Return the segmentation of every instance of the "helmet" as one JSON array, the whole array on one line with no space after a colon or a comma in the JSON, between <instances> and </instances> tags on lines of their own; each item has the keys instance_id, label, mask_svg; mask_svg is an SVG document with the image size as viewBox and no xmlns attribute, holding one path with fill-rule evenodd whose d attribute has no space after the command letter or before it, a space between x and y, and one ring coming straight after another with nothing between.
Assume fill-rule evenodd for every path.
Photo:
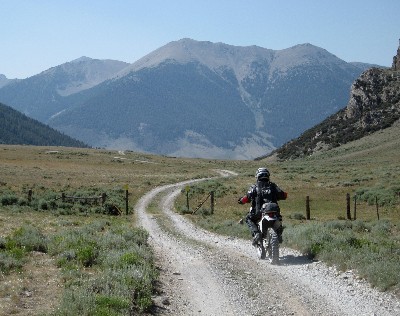
<instances>
[{"instance_id":1,"label":"helmet","mask_svg":"<svg viewBox=\"0 0 400 316\"><path fill-rule=\"evenodd\" d=\"M270 174L267 168L258 168L256 173L255 176L258 182L259 181L266 180L268 181L270 176Z\"/></svg>"}]
</instances>

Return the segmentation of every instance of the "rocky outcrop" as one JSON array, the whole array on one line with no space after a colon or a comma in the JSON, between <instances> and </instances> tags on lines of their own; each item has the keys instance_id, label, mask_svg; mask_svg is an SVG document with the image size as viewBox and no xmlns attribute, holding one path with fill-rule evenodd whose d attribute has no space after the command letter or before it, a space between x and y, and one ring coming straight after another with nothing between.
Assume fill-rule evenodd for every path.
<instances>
[{"instance_id":1,"label":"rocky outcrop","mask_svg":"<svg viewBox=\"0 0 400 316\"><path fill-rule=\"evenodd\" d=\"M307 131L298 138L286 144L276 151L278 158L283 159L289 159L312 154L317 151L322 150L329 149L363 137L376 131L389 127L400 118L400 67L396 66L398 70L393 69L372 68L364 72L353 84L351 88L351 96L346 108L331 116L318 125ZM398 50L398 60L400 63L400 55Z\"/></svg>"},{"instance_id":2,"label":"rocky outcrop","mask_svg":"<svg viewBox=\"0 0 400 316\"><path fill-rule=\"evenodd\" d=\"M399 46L397 51L397 55L393 57L392 71L393 70L400 70L400 39L399 42Z\"/></svg>"},{"instance_id":3,"label":"rocky outcrop","mask_svg":"<svg viewBox=\"0 0 400 316\"><path fill-rule=\"evenodd\" d=\"M398 117L400 112L400 71L385 69L373 68L363 73L353 84L351 90L351 97L345 112L344 119L356 119L356 127L370 129L374 126L385 128L389 119L391 121L390 117Z\"/></svg>"}]
</instances>

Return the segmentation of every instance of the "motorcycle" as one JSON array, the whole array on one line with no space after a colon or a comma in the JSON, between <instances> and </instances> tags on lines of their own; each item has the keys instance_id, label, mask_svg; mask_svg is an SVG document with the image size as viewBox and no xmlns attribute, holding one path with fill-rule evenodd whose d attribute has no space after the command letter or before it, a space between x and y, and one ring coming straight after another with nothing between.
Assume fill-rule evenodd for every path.
<instances>
[{"instance_id":1,"label":"motorcycle","mask_svg":"<svg viewBox=\"0 0 400 316\"><path fill-rule=\"evenodd\" d=\"M282 229L282 224L279 211L279 207L274 203L265 203L262 207L261 211L262 213L261 219L258 223L259 229L261 233L261 239L257 241L256 245L258 257L260 259L266 259L267 254L271 264L279 264L279 237L277 232Z\"/></svg>"}]
</instances>

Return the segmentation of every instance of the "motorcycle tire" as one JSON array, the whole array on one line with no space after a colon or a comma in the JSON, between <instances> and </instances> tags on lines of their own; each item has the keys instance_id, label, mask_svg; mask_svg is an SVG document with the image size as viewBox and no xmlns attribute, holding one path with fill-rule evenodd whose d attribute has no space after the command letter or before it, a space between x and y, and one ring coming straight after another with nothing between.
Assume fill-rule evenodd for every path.
<instances>
[{"instance_id":1,"label":"motorcycle tire","mask_svg":"<svg viewBox=\"0 0 400 316\"><path fill-rule=\"evenodd\" d=\"M266 251L264 246L263 243L259 243L256 247L257 247L257 252L258 258L262 260L266 258Z\"/></svg>"},{"instance_id":2,"label":"motorcycle tire","mask_svg":"<svg viewBox=\"0 0 400 316\"><path fill-rule=\"evenodd\" d=\"M271 263L274 264L279 264L279 240L278 235L275 230L271 228L268 232L268 255Z\"/></svg>"}]
</instances>

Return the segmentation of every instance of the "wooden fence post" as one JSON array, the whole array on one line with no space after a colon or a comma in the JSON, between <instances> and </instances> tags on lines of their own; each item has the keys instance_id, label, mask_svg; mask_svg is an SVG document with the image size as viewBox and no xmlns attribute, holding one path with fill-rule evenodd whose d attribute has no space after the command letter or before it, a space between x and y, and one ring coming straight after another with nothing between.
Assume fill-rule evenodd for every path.
<instances>
[{"instance_id":1,"label":"wooden fence post","mask_svg":"<svg viewBox=\"0 0 400 316\"><path fill-rule=\"evenodd\" d=\"M306 196L306 219L309 220L310 220L310 197L308 196Z\"/></svg>"},{"instance_id":2,"label":"wooden fence post","mask_svg":"<svg viewBox=\"0 0 400 316\"><path fill-rule=\"evenodd\" d=\"M106 197L107 197L106 193L102 193L101 197L102 203L103 206L106 201Z\"/></svg>"},{"instance_id":3,"label":"wooden fence post","mask_svg":"<svg viewBox=\"0 0 400 316\"><path fill-rule=\"evenodd\" d=\"M376 207L377 219L379 220L380 219L379 214L378 199L376 196Z\"/></svg>"},{"instance_id":4,"label":"wooden fence post","mask_svg":"<svg viewBox=\"0 0 400 316\"><path fill-rule=\"evenodd\" d=\"M211 214L215 213L214 212L214 191L212 191L210 192L211 208Z\"/></svg>"},{"instance_id":5,"label":"wooden fence post","mask_svg":"<svg viewBox=\"0 0 400 316\"><path fill-rule=\"evenodd\" d=\"M191 187L187 186L185 188L186 194L186 198L187 210L189 213L189 194L190 188Z\"/></svg>"},{"instance_id":6,"label":"wooden fence post","mask_svg":"<svg viewBox=\"0 0 400 316\"><path fill-rule=\"evenodd\" d=\"M65 193L62 193L62 197L60 198L62 198L62 202L65 202Z\"/></svg>"},{"instance_id":7,"label":"wooden fence post","mask_svg":"<svg viewBox=\"0 0 400 316\"><path fill-rule=\"evenodd\" d=\"M353 215L355 221L357 217L356 213L357 211L357 196L355 193L354 198L354 213Z\"/></svg>"},{"instance_id":8,"label":"wooden fence post","mask_svg":"<svg viewBox=\"0 0 400 316\"><path fill-rule=\"evenodd\" d=\"M128 189L126 189L125 194L125 203L126 211L126 215L128 215L129 211L129 205L128 198L129 194Z\"/></svg>"},{"instance_id":9,"label":"wooden fence post","mask_svg":"<svg viewBox=\"0 0 400 316\"><path fill-rule=\"evenodd\" d=\"M32 192L33 194L32 189L29 189L28 194L28 202L30 203L32 199Z\"/></svg>"},{"instance_id":10,"label":"wooden fence post","mask_svg":"<svg viewBox=\"0 0 400 316\"><path fill-rule=\"evenodd\" d=\"M347 214L347 219L350 220L351 220L350 202L350 194L348 193L346 194Z\"/></svg>"}]
</instances>

